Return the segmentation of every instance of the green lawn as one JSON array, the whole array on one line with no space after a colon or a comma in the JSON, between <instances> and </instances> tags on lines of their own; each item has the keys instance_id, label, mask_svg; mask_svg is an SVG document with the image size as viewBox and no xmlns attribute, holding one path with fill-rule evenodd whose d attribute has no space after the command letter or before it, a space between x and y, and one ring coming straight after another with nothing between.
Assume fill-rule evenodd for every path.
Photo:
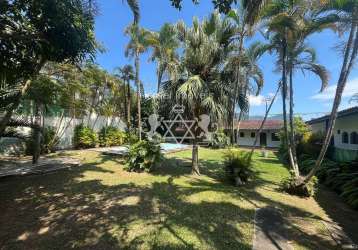
<instances>
[{"instance_id":1,"label":"green lawn","mask_svg":"<svg viewBox=\"0 0 358 250\"><path fill-rule=\"evenodd\" d=\"M327 220L327 215L314 199L303 199L285 194L278 189L279 182L288 175L287 169L282 166L272 153L269 158L255 157L256 180L245 187L237 188L223 182L222 167L222 151L218 150L200 149L200 156L202 176L198 177L190 176L190 151L166 155L166 159L162 166L152 173L130 173L123 171L122 160L87 151L73 151L68 154L82 159L85 164L77 168L41 176L31 176L1 180L0 185L0 249L66 249L70 248L97 249L250 249L252 244L253 230L253 219L256 208L268 205L277 207L283 211L291 226L288 228L289 236L296 249L332 249L332 241L321 220Z\"/></svg>"}]
</instances>

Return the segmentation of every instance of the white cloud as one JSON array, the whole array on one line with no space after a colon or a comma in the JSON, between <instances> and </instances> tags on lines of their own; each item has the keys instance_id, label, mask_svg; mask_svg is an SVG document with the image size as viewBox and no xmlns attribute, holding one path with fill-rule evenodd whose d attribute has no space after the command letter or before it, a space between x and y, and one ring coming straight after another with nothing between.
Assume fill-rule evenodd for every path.
<instances>
[{"instance_id":1,"label":"white cloud","mask_svg":"<svg viewBox=\"0 0 358 250\"><path fill-rule=\"evenodd\" d=\"M334 99L337 85L331 85L321 93L316 94L312 96L311 95L311 99L319 100L323 100L323 101L327 100L331 100ZM350 97L354 95L356 93L358 93L358 77L347 82L345 89L343 93L342 97Z\"/></svg>"},{"instance_id":2,"label":"white cloud","mask_svg":"<svg viewBox=\"0 0 358 250\"><path fill-rule=\"evenodd\" d=\"M256 95L251 95L250 94L249 99L250 106L260 106L265 104L265 97L261 95L255 96Z\"/></svg>"}]
</instances>

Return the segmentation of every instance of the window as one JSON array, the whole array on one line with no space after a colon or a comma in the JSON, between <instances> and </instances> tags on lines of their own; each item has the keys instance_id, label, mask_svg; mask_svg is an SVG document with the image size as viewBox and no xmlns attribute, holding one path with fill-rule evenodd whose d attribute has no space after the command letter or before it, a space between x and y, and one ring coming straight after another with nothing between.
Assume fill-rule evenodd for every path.
<instances>
[{"instance_id":1,"label":"window","mask_svg":"<svg viewBox=\"0 0 358 250\"><path fill-rule=\"evenodd\" d=\"M340 134L342 132L339 130L337 130L337 134Z\"/></svg>"},{"instance_id":2,"label":"window","mask_svg":"<svg viewBox=\"0 0 358 250\"><path fill-rule=\"evenodd\" d=\"M244 132L240 132L240 137L245 137L245 136Z\"/></svg>"},{"instance_id":3,"label":"window","mask_svg":"<svg viewBox=\"0 0 358 250\"><path fill-rule=\"evenodd\" d=\"M350 135L350 144L358 144L358 136L357 132L352 132Z\"/></svg>"},{"instance_id":4,"label":"window","mask_svg":"<svg viewBox=\"0 0 358 250\"><path fill-rule=\"evenodd\" d=\"M348 142L348 133L347 132L343 132L342 135L342 143L347 144Z\"/></svg>"},{"instance_id":5,"label":"window","mask_svg":"<svg viewBox=\"0 0 358 250\"><path fill-rule=\"evenodd\" d=\"M251 132L251 138L255 138L256 133L255 132Z\"/></svg>"},{"instance_id":6,"label":"window","mask_svg":"<svg viewBox=\"0 0 358 250\"><path fill-rule=\"evenodd\" d=\"M271 140L274 141L280 141L280 140L276 133L272 133L271 136Z\"/></svg>"}]
</instances>

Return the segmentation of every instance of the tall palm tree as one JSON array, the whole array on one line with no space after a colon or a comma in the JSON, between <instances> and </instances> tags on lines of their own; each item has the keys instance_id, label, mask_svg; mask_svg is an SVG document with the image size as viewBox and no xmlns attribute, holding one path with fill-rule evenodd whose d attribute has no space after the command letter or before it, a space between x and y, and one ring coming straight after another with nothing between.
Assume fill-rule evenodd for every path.
<instances>
[{"instance_id":1,"label":"tall palm tree","mask_svg":"<svg viewBox=\"0 0 358 250\"><path fill-rule=\"evenodd\" d=\"M189 117L194 118L198 117L202 114L211 114L211 119L220 118L225 114L225 105L227 102L228 87L225 81L222 81L223 74L223 70L222 66L233 48L232 43L235 32L235 27L227 20L221 20L219 13L214 13L200 23L198 19L194 17L192 27L187 27L184 22L180 22L176 25L178 30L178 36L184 49L182 57L180 61L180 71L170 71L170 80L164 85L164 89L170 93L176 92L176 99L185 105L190 111ZM200 174L198 162L198 135L196 132L193 144L192 159L192 174Z\"/></svg>"},{"instance_id":2,"label":"tall palm tree","mask_svg":"<svg viewBox=\"0 0 358 250\"><path fill-rule=\"evenodd\" d=\"M237 78L234 84L232 94L232 99L230 105L230 122L229 122L231 130L231 142L234 143L234 133L235 111L237 104L239 98L238 93L240 90L240 85L242 86L246 84L242 83L245 81L241 74L242 68L241 64L244 51L244 43L246 38L252 36L254 33L254 27L255 23L248 23L247 19L248 17L248 12L243 8L241 3L239 8L235 10L230 10L226 16L235 24L236 28L237 52L236 56L237 56L236 60L232 61L236 64L233 65L236 72ZM240 113L246 110L240 108Z\"/></svg>"},{"instance_id":3,"label":"tall palm tree","mask_svg":"<svg viewBox=\"0 0 358 250\"><path fill-rule=\"evenodd\" d=\"M309 182L310 180L315 174L320 167L329 145L333 132L342 95L349 75L356 60L358 51L358 2L355 0L326 0L319 13L325 13L327 18L328 17L337 24L340 31L348 33L349 31L348 39L345 44L344 51L344 57L338 82L328 126L324 142L319 155L313 168L309 173L298 185L303 185Z\"/></svg>"},{"instance_id":4,"label":"tall palm tree","mask_svg":"<svg viewBox=\"0 0 358 250\"><path fill-rule=\"evenodd\" d=\"M306 1L301 0L293 1L288 0L286 1L273 1L264 9L263 16L267 21L266 23L268 38L270 40L271 50L275 50L278 56L277 64L278 68L282 73L282 87L283 113L285 137L285 141L288 151L290 165L297 179L300 177L295 151L295 145L293 123L293 72L298 69L311 71L319 76L322 82L322 90L327 84L327 72L325 68L315 62L315 57L312 49L308 47L304 43L308 36L327 27L329 23L327 20L315 20L316 16L309 11ZM289 109L290 130L287 118L287 107L288 91L290 96ZM310 55L307 57L303 56L306 54ZM288 86L290 83L290 89Z\"/></svg>"},{"instance_id":5,"label":"tall palm tree","mask_svg":"<svg viewBox=\"0 0 358 250\"><path fill-rule=\"evenodd\" d=\"M135 81L137 89L137 107L138 113L137 117L138 121L138 136L141 141L141 132L142 128L141 121L141 82L139 78L140 68L140 54L141 54L147 51L149 45L150 45L149 41L151 34L149 31L141 27L136 24L132 24L126 28L125 33L127 35L131 38L126 48L125 53L126 57L134 58L135 62Z\"/></svg>"},{"instance_id":6,"label":"tall palm tree","mask_svg":"<svg viewBox=\"0 0 358 250\"><path fill-rule=\"evenodd\" d=\"M152 38L150 42L151 47L153 48L153 52L150 58L153 61L157 61L157 92L159 93L163 76L170 66L174 64L174 65L178 64L178 56L176 51L179 46L179 42L177 38L177 33L174 26L170 25L172 24L165 23L161 28L158 33L152 32Z\"/></svg>"},{"instance_id":7,"label":"tall palm tree","mask_svg":"<svg viewBox=\"0 0 358 250\"><path fill-rule=\"evenodd\" d=\"M127 127L129 130L131 127L131 105L132 101L131 94L131 86L130 82L135 79L134 74L134 70L132 66L133 65L125 65L121 68L117 68L116 70L119 71L118 77L119 77L123 80L124 84L124 92L125 96L124 100L125 104L125 112Z\"/></svg>"},{"instance_id":8,"label":"tall palm tree","mask_svg":"<svg viewBox=\"0 0 358 250\"><path fill-rule=\"evenodd\" d=\"M242 68L241 76L242 82L241 80L238 96L242 95L246 97L250 95L250 94L254 94L258 95L263 87L264 79L262 71L258 65L258 61L263 54L267 51L269 46L265 44L259 42L255 42L248 47L244 52L240 60ZM240 123L248 107L245 109L244 107L240 107L240 112L238 120L237 131L239 134Z\"/></svg>"}]
</instances>

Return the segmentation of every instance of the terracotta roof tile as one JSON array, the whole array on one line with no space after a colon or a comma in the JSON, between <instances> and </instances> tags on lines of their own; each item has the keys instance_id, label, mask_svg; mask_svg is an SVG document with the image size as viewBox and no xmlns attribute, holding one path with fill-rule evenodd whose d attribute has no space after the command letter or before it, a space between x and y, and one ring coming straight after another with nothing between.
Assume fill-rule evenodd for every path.
<instances>
[{"instance_id":1,"label":"terracotta roof tile","mask_svg":"<svg viewBox=\"0 0 358 250\"><path fill-rule=\"evenodd\" d=\"M263 120L245 120L240 122L240 130L257 130L260 128L262 121ZM264 130L278 130L282 128L283 126L283 121L281 120L266 120L266 121L263 127ZM236 128L237 126L239 124L236 124Z\"/></svg>"}]
</instances>

